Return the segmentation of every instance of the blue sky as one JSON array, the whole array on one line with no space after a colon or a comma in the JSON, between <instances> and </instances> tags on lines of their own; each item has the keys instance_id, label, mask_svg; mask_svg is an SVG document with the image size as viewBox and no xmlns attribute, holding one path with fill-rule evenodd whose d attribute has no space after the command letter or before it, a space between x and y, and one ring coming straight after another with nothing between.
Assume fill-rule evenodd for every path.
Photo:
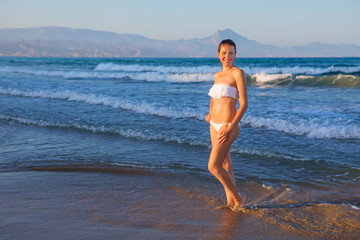
<instances>
[{"instance_id":1,"label":"blue sky","mask_svg":"<svg viewBox=\"0 0 360 240\"><path fill-rule=\"evenodd\" d=\"M224 0L220 1L202 0L95 0L0 0L0 28L19 28L49 26L60 26L76 28L87 28L97 30L113 31L119 33L133 33L156 39L184 39L205 37L211 35L218 30L229 28L241 35L259 42L283 47L295 45L302 45L316 41L333 44L360 44L360 0Z\"/></svg>"}]
</instances>

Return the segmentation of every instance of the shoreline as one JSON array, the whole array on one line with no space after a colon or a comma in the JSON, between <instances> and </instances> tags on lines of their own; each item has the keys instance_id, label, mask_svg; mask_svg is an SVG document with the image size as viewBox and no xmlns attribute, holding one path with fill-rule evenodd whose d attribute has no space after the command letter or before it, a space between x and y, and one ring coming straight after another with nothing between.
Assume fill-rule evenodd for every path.
<instances>
[{"instance_id":1,"label":"shoreline","mask_svg":"<svg viewBox=\"0 0 360 240\"><path fill-rule=\"evenodd\" d=\"M229 210L215 210L216 206L221 205L221 196L214 194L182 180L178 176L159 174L127 174L88 172L31 171L27 172L0 172L0 218L1 226L0 234L3 239L72 239L76 238L95 239L113 238L140 239L272 239L332 239L331 235L318 229L298 229L292 226L291 219L283 218L281 214L290 217L289 212L293 215L297 212L305 210L304 214L318 214L327 207L312 210L313 206L303 209L260 209L236 213ZM334 238L350 239L360 233L355 231L360 222L347 221L354 226L339 234Z\"/></svg>"}]
</instances>

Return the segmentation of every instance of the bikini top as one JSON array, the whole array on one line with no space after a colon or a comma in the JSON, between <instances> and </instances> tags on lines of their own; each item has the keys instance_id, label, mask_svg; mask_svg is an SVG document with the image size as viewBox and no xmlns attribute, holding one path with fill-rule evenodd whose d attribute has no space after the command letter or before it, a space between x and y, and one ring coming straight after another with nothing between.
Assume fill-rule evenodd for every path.
<instances>
[{"instance_id":1,"label":"bikini top","mask_svg":"<svg viewBox=\"0 0 360 240\"><path fill-rule=\"evenodd\" d=\"M237 99L239 98L239 96L237 88L224 84L214 84L211 88L208 94L208 95L212 97L212 98L219 99L222 97L229 97Z\"/></svg>"}]
</instances>

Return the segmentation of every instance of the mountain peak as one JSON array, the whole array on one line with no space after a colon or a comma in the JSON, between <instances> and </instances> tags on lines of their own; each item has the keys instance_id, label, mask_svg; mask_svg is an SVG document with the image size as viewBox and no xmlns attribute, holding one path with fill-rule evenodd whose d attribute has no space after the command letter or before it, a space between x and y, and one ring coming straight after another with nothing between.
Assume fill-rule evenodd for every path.
<instances>
[{"instance_id":1,"label":"mountain peak","mask_svg":"<svg viewBox=\"0 0 360 240\"><path fill-rule=\"evenodd\" d=\"M220 41L224 39L230 39L239 37L241 35L239 35L232 30L228 28L228 29L223 30L219 30L212 36L218 40L216 41Z\"/></svg>"},{"instance_id":2,"label":"mountain peak","mask_svg":"<svg viewBox=\"0 0 360 240\"><path fill-rule=\"evenodd\" d=\"M239 35L232 30L233 29L228 28L223 30L218 30L216 33L220 35Z\"/></svg>"},{"instance_id":3,"label":"mountain peak","mask_svg":"<svg viewBox=\"0 0 360 240\"><path fill-rule=\"evenodd\" d=\"M222 30L218 30L211 36L207 38L206 42L209 44L214 45L218 45L222 40L226 39L230 39L236 42L237 43L239 42L250 41L250 40L238 34L231 29L229 28Z\"/></svg>"}]
</instances>

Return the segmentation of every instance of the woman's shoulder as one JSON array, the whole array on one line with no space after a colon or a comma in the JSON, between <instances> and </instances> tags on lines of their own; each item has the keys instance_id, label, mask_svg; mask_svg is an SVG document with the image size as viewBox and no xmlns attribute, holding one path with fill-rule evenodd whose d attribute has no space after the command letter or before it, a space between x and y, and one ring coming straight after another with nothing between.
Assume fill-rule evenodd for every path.
<instances>
[{"instance_id":1,"label":"woman's shoulder","mask_svg":"<svg viewBox=\"0 0 360 240\"><path fill-rule=\"evenodd\" d=\"M235 67L232 69L232 74L235 79L243 78L245 75L244 71L242 69Z\"/></svg>"},{"instance_id":2,"label":"woman's shoulder","mask_svg":"<svg viewBox=\"0 0 360 240\"><path fill-rule=\"evenodd\" d=\"M237 86L243 85L242 84L245 80L246 82L246 78L243 70L239 68L235 67L233 70L232 75L235 81Z\"/></svg>"},{"instance_id":3,"label":"woman's shoulder","mask_svg":"<svg viewBox=\"0 0 360 240\"><path fill-rule=\"evenodd\" d=\"M237 67L233 67L232 71L234 75L235 74L242 74L245 72L243 70Z\"/></svg>"}]
</instances>

